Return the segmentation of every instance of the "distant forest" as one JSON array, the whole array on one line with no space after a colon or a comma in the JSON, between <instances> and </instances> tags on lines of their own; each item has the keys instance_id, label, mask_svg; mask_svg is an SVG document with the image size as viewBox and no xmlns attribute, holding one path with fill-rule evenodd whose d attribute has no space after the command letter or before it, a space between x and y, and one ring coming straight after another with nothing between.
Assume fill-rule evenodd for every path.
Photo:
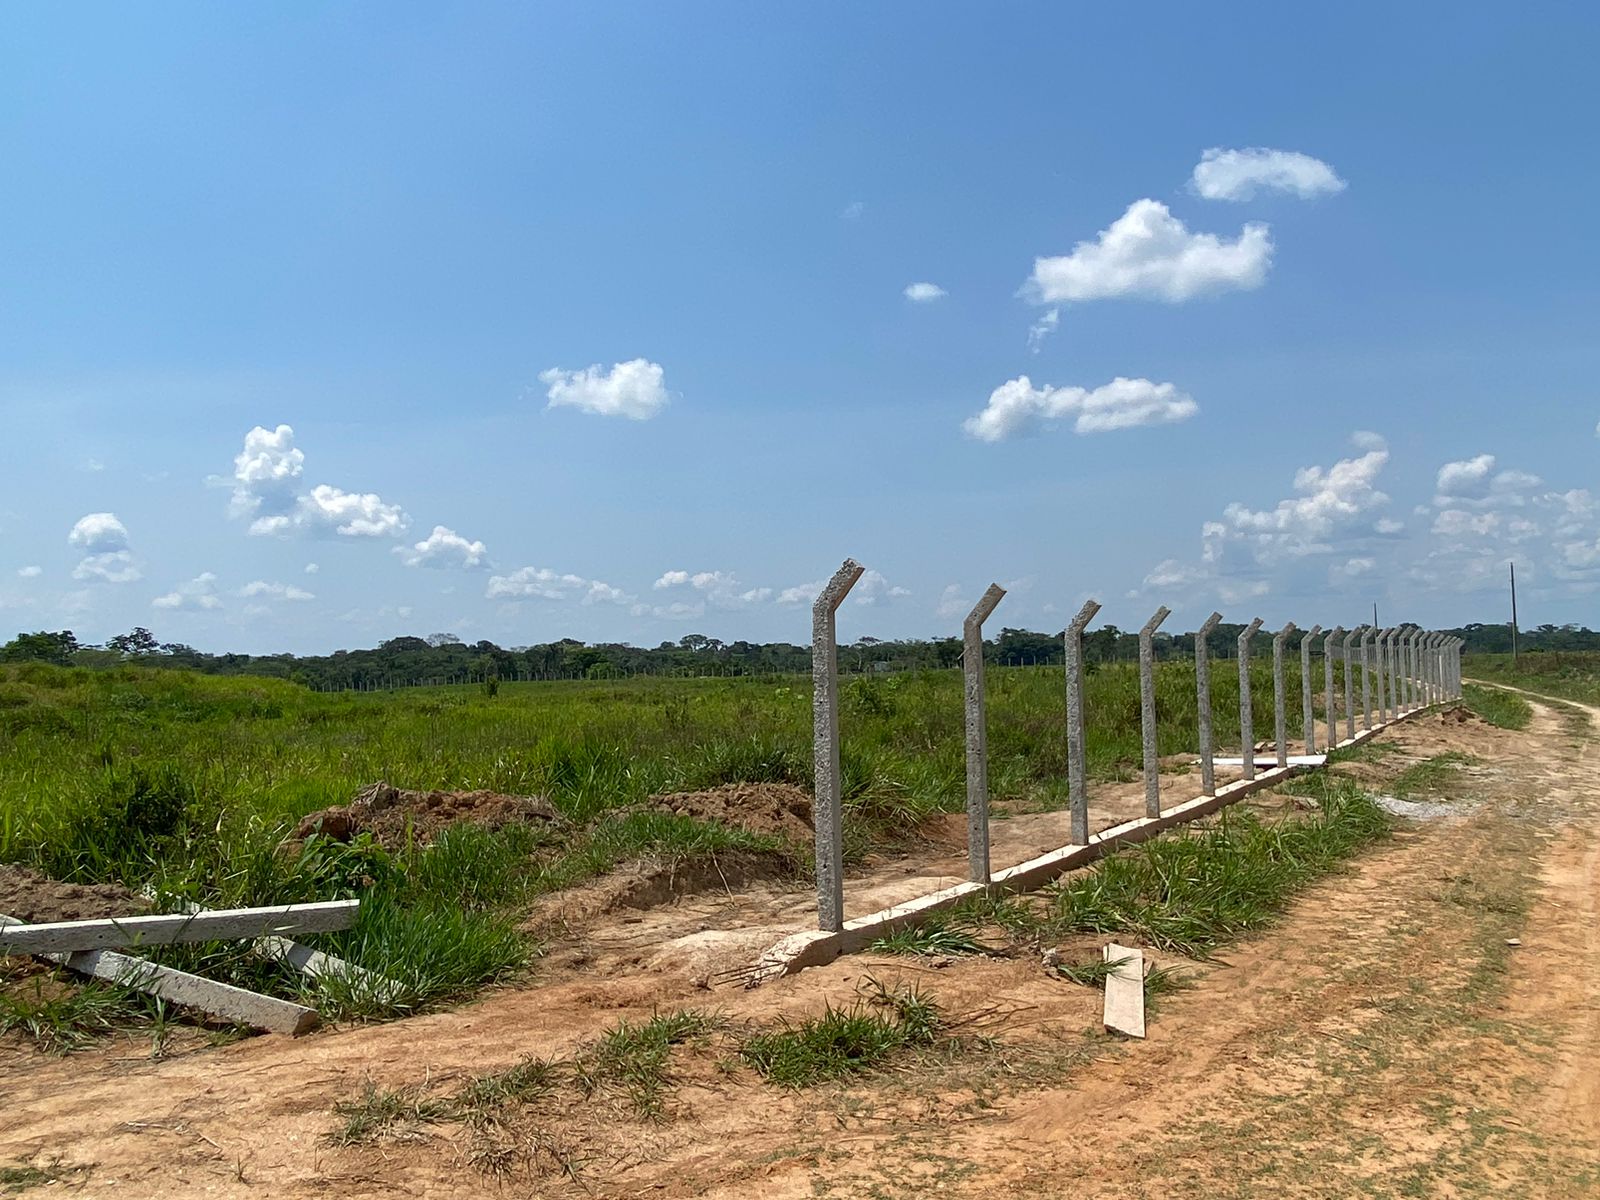
<instances>
[{"instance_id":1,"label":"distant forest","mask_svg":"<svg viewBox=\"0 0 1600 1200\"><path fill-rule=\"evenodd\" d=\"M784 643L727 642L696 633L649 649L622 643L589 644L571 639L506 649L486 640L468 644L451 634L395 637L375 647L315 656L205 653L179 643L163 643L142 627L97 646L81 644L70 631L23 633L0 647L0 663L36 661L97 667L127 664L188 669L205 673L283 678L319 690L375 689L436 684L555 679L604 679L643 675L698 677L796 674L810 671L810 647ZM865 637L839 647L840 669L846 672L898 671L953 667L961 661L961 641L955 638L886 641ZM987 663L1016 666L1059 664L1063 658L1062 635L1006 628L984 645ZM1576 625L1544 625L1518 634L1523 652L1600 651L1600 634ZM1137 659L1138 635L1109 625L1085 633L1085 659L1091 664ZM1465 638L1467 653L1510 653L1512 636L1508 625L1471 624L1448 632ZM1156 655L1163 659L1193 654L1194 633L1160 634L1156 638ZM1223 624L1208 639L1213 656L1233 657L1244 626ZM1256 637L1256 653L1270 646L1270 630ZM1298 651L1298 634L1289 643Z\"/></svg>"}]
</instances>

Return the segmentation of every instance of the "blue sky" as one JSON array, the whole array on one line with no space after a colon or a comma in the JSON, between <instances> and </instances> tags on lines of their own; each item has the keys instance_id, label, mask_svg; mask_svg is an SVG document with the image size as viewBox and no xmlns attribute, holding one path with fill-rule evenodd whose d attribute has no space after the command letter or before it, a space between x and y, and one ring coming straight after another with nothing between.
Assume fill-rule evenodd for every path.
<instances>
[{"instance_id":1,"label":"blue sky","mask_svg":"<svg viewBox=\"0 0 1600 1200\"><path fill-rule=\"evenodd\" d=\"M992 578L1013 589L991 623L1054 629L1090 594L1125 628L1164 601L1187 629L1217 606L1231 619L1351 624L1365 612L1435 624L1503 619L1505 561L1516 558L1525 621L1592 621L1599 572L1600 240L1594 233L1600 13L1588 6L1199 6L615 4L387 5L8 5L0 19L0 630L69 627L95 641L136 624L207 649L322 651L439 630L516 645L566 636L650 644L688 634L804 641L809 591L849 554L873 569L840 621L841 637L948 634Z\"/></svg>"}]
</instances>

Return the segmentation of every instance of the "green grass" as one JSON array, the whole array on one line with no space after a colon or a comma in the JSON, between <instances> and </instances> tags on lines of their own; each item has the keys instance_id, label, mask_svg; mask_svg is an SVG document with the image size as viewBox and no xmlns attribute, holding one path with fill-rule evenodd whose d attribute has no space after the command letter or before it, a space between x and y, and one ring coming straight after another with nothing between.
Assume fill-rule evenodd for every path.
<instances>
[{"instance_id":1,"label":"green grass","mask_svg":"<svg viewBox=\"0 0 1600 1200\"><path fill-rule=\"evenodd\" d=\"M0 1035L16 1033L43 1051L60 1054L79 1049L107 1034L136 1024L147 1024L161 1014L153 1007L157 1002L135 991L107 983L91 982L77 987L55 977L39 975L0 990Z\"/></svg>"},{"instance_id":2,"label":"green grass","mask_svg":"<svg viewBox=\"0 0 1600 1200\"><path fill-rule=\"evenodd\" d=\"M1463 685L1462 703L1479 717L1491 725L1512 730L1521 730L1526 728L1532 718L1533 712L1531 705L1521 696L1497 688L1468 683Z\"/></svg>"},{"instance_id":3,"label":"green grass","mask_svg":"<svg viewBox=\"0 0 1600 1200\"><path fill-rule=\"evenodd\" d=\"M325 1138L330 1145L347 1146L370 1142L393 1135L398 1131L448 1119L453 1115L453 1107L445 1100L429 1096L419 1088L383 1089L367 1079L359 1096L356 1100L336 1102L333 1111L342 1123Z\"/></svg>"},{"instance_id":4,"label":"green grass","mask_svg":"<svg viewBox=\"0 0 1600 1200\"><path fill-rule=\"evenodd\" d=\"M609 1087L621 1088L634 1112L642 1118L657 1119L663 1115L664 1099L672 1084L668 1065L672 1046L707 1036L723 1023L719 1017L689 1009L657 1015L637 1025L622 1021L575 1058L574 1076L586 1097Z\"/></svg>"},{"instance_id":5,"label":"green grass","mask_svg":"<svg viewBox=\"0 0 1600 1200\"><path fill-rule=\"evenodd\" d=\"M1463 767L1474 765L1478 760L1458 751L1449 751L1414 764L1403 771L1391 782L1390 789L1395 797L1404 798L1420 794L1438 794L1448 790L1458 777Z\"/></svg>"},{"instance_id":6,"label":"green grass","mask_svg":"<svg viewBox=\"0 0 1600 1200\"><path fill-rule=\"evenodd\" d=\"M933 1046L946 1023L936 1003L913 988L886 988L878 984L870 996L843 1007L828 1006L820 1016L782 1024L781 1028L749 1037L740 1049L740 1057L767 1081L782 1086L798 1088L878 1070L903 1050Z\"/></svg>"},{"instance_id":7,"label":"green grass","mask_svg":"<svg viewBox=\"0 0 1600 1200\"><path fill-rule=\"evenodd\" d=\"M1049 927L1056 932L1132 933L1153 946L1197 958L1207 958L1219 946L1271 923L1297 892L1390 829L1387 815L1349 780L1324 774L1315 777L1321 788L1319 813L1267 823L1239 810L1227 811L1213 826L1176 831L1110 857L1054 888Z\"/></svg>"},{"instance_id":8,"label":"green grass","mask_svg":"<svg viewBox=\"0 0 1600 1200\"><path fill-rule=\"evenodd\" d=\"M935 914L918 924L904 927L875 940L869 947L871 952L919 956L976 955L988 953L989 949L971 931L955 926L945 914Z\"/></svg>"},{"instance_id":9,"label":"green grass","mask_svg":"<svg viewBox=\"0 0 1600 1200\"><path fill-rule=\"evenodd\" d=\"M1521 654L1514 670L1511 655L1474 655L1463 661L1463 675L1490 683L1499 683L1558 698L1600 706L1600 652L1541 652Z\"/></svg>"}]
</instances>

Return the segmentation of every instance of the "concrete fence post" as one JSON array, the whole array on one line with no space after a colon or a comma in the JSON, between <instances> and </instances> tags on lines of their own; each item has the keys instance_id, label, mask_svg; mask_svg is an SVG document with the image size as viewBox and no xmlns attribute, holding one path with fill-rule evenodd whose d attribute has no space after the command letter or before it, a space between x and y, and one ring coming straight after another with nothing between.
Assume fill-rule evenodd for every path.
<instances>
[{"instance_id":1,"label":"concrete fence post","mask_svg":"<svg viewBox=\"0 0 1600 1200\"><path fill-rule=\"evenodd\" d=\"M1440 660L1439 649L1441 641L1440 635L1434 632L1429 639L1428 672L1430 683L1432 702L1436 703L1441 699L1440 672L1439 674Z\"/></svg>"},{"instance_id":2,"label":"concrete fence post","mask_svg":"<svg viewBox=\"0 0 1600 1200\"><path fill-rule=\"evenodd\" d=\"M1242 768L1244 780L1253 780L1255 776L1253 716L1249 666L1252 642L1263 623L1262 618L1256 618L1240 633L1238 640L1238 667L1240 690L1240 718Z\"/></svg>"},{"instance_id":3,"label":"concrete fence post","mask_svg":"<svg viewBox=\"0 0 1600 1200\"><path fill-rule=\"evenodd\" d=\"M1389 667L1389 640L1394 631L1387 628L1378 632L1375 641L1375 648L1377 675L1377 722L1381 725L1388 721L1387 689L1390 676Z\"/></svg>"},{"instance_id":4,"label":"concrete fence post","mask_svg":"<svg viewBox=\"0 0 1600 1200\"><path fill-rule=\"evenodd\" d=\"M1065 661L1067 696L1068 740L1068 772L1071 833L1073 844L1086 846L1089 840L1086 777L1082 647L1082 635L1087 624L1100 609L1099 601L1087 600L1065 631Z\"/></svg>"},{"instance_id":5,"label":"concrete fence post","mask_svg":"<svg viewBox=\"0 0 1600 1200\"><path fill-rule=\"evenodd\" d=\"M818 596L813 606L814 817L816 848L816 881L819 929L824 932L838 932L843 928L842 794L838 721L838 680L835 612L864 571L864 566L847 558Z\"/></svg>"},{"instance_id":6,"label":"concrete fence post","mask_svg":"<svg viewBox=\"0 0 1600 1200\"><path fill-rule=\"evenodd\" d=\"M1154 680L1153 635L1170 613L1166 606L1160 606L1142 628L1139 635L1139 657L1141 720L1146 816L1153 819L1160 816L1158 741Z\"/></svg>"},{"instance_id":7,"label":"concrete fence post","mask_svg":"<svg viewBox=\"0 0 1600 1200\"><path fill-rule=\"evenodd\" d=\"M1334 665L1337 653L1337 646L1344 632L1343 628L1337 626L1328 632L1323 644L1325 691L1325 718L1327 726L1327 737L1326 752L1331 753L1339 745L1337 714L1336 686Z\"/></svg>"},{"instance_id":8,"label":"concrete fence post","mask_svg":"<svg viewBox=\"0 0 1600 1200\"><path fill-rule=\"evenodd\" d=\"M1465 642L1463 638L1457 638L1454 645L1453 666L1453 673L1452 678L1456 697L1460 698L1463 694L1462 667L1462 660Z\"/></svg>"},{"instance_id":9,"label":"concrete fence post","mask_svg":"<svg viewBox=\"0 0 1600 1200\"><path fill-rule=\"evenodd\" d=\"M969 877L973 882L990 883L990 838L989 834L985 678L982 625L1006 593L998 584L991 584L967 617L963 626L963 664L966 750Z\"/></svg>"},{"instance_id":10,"label":"concrete fence post","mask_svg":"<svg viewBox=\"0 0 1600 1200\"><path fill-rule=\"evenodd\" d=\"M1385 649L1386 661L1384 672L1386 683L1386 702L1387 715L1385 719L1391 721L1399 718L1397 687L1397 640L1401 632L1398 627L1391 627L1385 633Z\"/></svg>"},{"instance_id":11,"label":"concrete fence post","mask_svg":"<svg viewBox=\"0 0 1600 1200\"><path fill-rule=\"evenodd\" d=\"M1362 728L1369 731L1372 727L1372 639L1376 631L1375 626L1365 626L1360 641L1360 649L1362 669Z\"/></svg>"},{"instance_id":12,"label":"concrete fence post","mask_svg":"<svg viewBox=\"0 0 1600 1200\"><path fill-rule=\"evenodd\" d=\"M1286 701L1286 688L1284 666L1284 652L1287 639L1297 628L1291 620L1275 634L1273 640L1274 716L1274 726L1277 764L1279 768L1287 768Z\"/></svg>"},{"instance_id":13,"label":"concrete fence post","mask_svg":"<svg viewBox=\"0 0 1600 1200\"><path fill-rule=\"evenodd\" d=\"M1209 796L1215 795L1214 753L1210 686L1208 638L1223 618L1221 613L1213 612L1195 633L1195 661L1197 700L1197 713L1203 794Z\"/></svg>"},{"instance_id":14,"label":"concrete fence post","mask_svg":"<svg viewBox=\"0 0 1600 1200\"><path fill-rule=\"evenodd\" d=\"M1432 651L1433 635L1425 632L1419 642L1419 674L1422 692L1422 707L1427 707L1433 703L1432 668Z\"/></svg>"},{"instance_id":15,"label":"concrete fence post","mask_svg":"<svg viewBox=\"0 0 1600 1200\"><path fill-rule=\"evenodd\" d=\"M1347 633L1343 641L1344 692L1346 733L1347 740L1355 738L1355 706L1352 650L1356 641L1362 634L1366 627L1358 626Z\"/></svg>"},{"instance_id":16,"label":"concrete fence post","mask_svg":"<svg viewBox=\"0 0 1600 1200\"><path fill-rule=\"evenodd\" d=\"M1303 635L1300 643L1302 667L1301 681L1302 685L1303 737L1306 755L1316 753L1316 728L1314 715L1313 692L1311 676L1311 658L1313 641L1322 631L1322 627L1318 623L1308 632Z\"/></svg>"},{"instance_id":17,"label":"concrete fence post","mask_svg":"<svg viewBox=\"0 0 1600 1200\"><path fill-rule=\"evenodd\" d=\"M1418 696L1416 658L1417 638L1420 630L1412 626L1407 632L1404 641L1406 706L1408 712L1416 709Z\"/></svg>"}]
</instances>

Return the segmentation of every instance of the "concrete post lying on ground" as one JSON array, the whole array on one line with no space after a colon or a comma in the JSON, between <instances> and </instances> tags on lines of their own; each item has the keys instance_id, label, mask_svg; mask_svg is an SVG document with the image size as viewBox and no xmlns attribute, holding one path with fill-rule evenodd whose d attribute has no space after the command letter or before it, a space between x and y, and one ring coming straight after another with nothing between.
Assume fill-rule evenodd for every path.
<instances>
[{"instance_id":1,"label":"concrete post lying on ground","mask_svg":"<svg viewBox=\"0 0 1600 1200\"><path fill-rule=\"evenodd\" d=\"M1301 638L1303 734L1306 755L1316 754L1316 726L1314 714L1313 693L1311 677L1311 658L1313 641L1322 631L1322 627L1318 623Z\"/></svg>"},{"instance_id":2,"label":"concrete post lying on ground","mask_svg":"<svg viewBox=\"0 0 1600 1200\"><path fill-rule=\"evenodd\" d=\"M348 929L354 923L360 902L352 899L277 906L31 924L14 924L0 932L0 954L77 953L111 949L336 931Z\"/></svg>"},{"instance_id":3,"label":"concrete post lying on ground","mask_svg":"<svg viewBox=\"0 0 1600 1200\"><path fill-rule=\"evenodd\" d=\"M1142 742L1146 816L1151 818L1160 817L1158 741L1154 683L1153 635L1170 613L1166 606L1160 606L1142 628L1139 637L1139 658Z\"/></svg>"},{"instance_id":4,"label":"concrete post lying on ground","mask_svg":"<svg viewBox=\"0 0 1600 1200\"><path fill-rule=\"evenodd\" d=\"M1288 622L1273 638L1274 714L1274 725L1277 767L1286 768L1288 764L1286 726L1286 689L1284 667L1284 651L1287 638L1297 629L1293 622Z\"/></svg>"},{"instance_id":5,"label":"concrete post lying on ground","mask_svg":"<svg viewBox=\"0 0 1600 1200\"><path fill-rule=\"evenodd\" d=\"M1346 734L1347 739L1353 739L1355 735L1354 680L1352 657L1352 650L1355 642L1361 635L1365 627L1359 626L1348 632L1343 640L1344 689Z\"/></svg>"},{"instance_id":6,"label":"concrete post lying on ground","mask_svg":"<svg viewBox=\"0 0 1600 1200\"><path fill-rule=\"evenodd\" d=\"M1240 634L1238 640L1238 668L1240 688L1240 706L1241 750L1243 777L1247 781L1255 778L1253 714L1249 672L1250 655L1253 638L1263 624L1262 618L1256 618Z\"/></svg>"},{"instance_id":7,"label":"concrete post lying on ground","mask_svg":"<svg viewBox=\"0 0 1600 1200\"><path fill-rule=\"evenodd\" d=\"M1323 647L1325 688L1325 717L1327 725L1327 751L1331 753L1339 745L1337 713L1336 686L1334 665L1339 642L1344 632L1342 627L1336 626L1326 634Z\"/></svg>"},{"instance_id":8,"label":"concrete post lying on ground","mask_svg":"<svg viewBox=\"0 0 1600 1200\"><path fill-rule=\"evenodd\" d=\"M1197 701L1197 712L1203 796L1215 795L1214 753L1209 666L1209 653L1208 638L1222 619L1221 613L1213 612L1195 633L1195 658Z\"/></svg>"},{"instance_id":9,"label":"concrete post lying on ground","mask_svg":"<svg viewBox=\"0 0 1600 1200\"><path fill-rule=\"evenodd\" d=\"M1082 637L1086 625L1100 609L1100 603L1091 599L1084 604L1067 628L1064 635L1068 732L1068 766L1069 800L1072 842L1076 845L1087 845L1089 839L1085 750L1085 728L1083 690Z\"/></svg>"},{"instance_id":10,"label":"concrete post lying on ground","mask_svg":"<svg viewBox=\"0 0 1600 1200\"><path fill-rule=\"evenodd\" d=\"M835 933L843 929L842 792L838 722L838 682L836 636L836 610L864 572L864 566L847 558L818 596L813 606L813 680L815 865L819 930Z\"/></svg>"},{"instance_id":11,"label":"concrete post lying on ground","mask_svg":"<svg viewBox=\"0 0 1600 1200\"><path fill-rule=\"evenodd\" d=\"M1371 641L1375 631L1375 626L1365 626L1360 640L1360 649L1362 672L1362 728L1368 730L1372 728L1372 648Z\"/></svg>"},{"instance_id":12,"label":"concrete post lying on ground","mask_svg":"<svg viewBox=\"0 0 1600 1200\"><path fill-rule=\"evenodd\" d=\"M989 833L983 624L1006 593L998 584L991 584L967 617L963 626L963 662L966 752L969 879L986 884L990 879L990 840Z\"/></svg>"}]
</instances>

